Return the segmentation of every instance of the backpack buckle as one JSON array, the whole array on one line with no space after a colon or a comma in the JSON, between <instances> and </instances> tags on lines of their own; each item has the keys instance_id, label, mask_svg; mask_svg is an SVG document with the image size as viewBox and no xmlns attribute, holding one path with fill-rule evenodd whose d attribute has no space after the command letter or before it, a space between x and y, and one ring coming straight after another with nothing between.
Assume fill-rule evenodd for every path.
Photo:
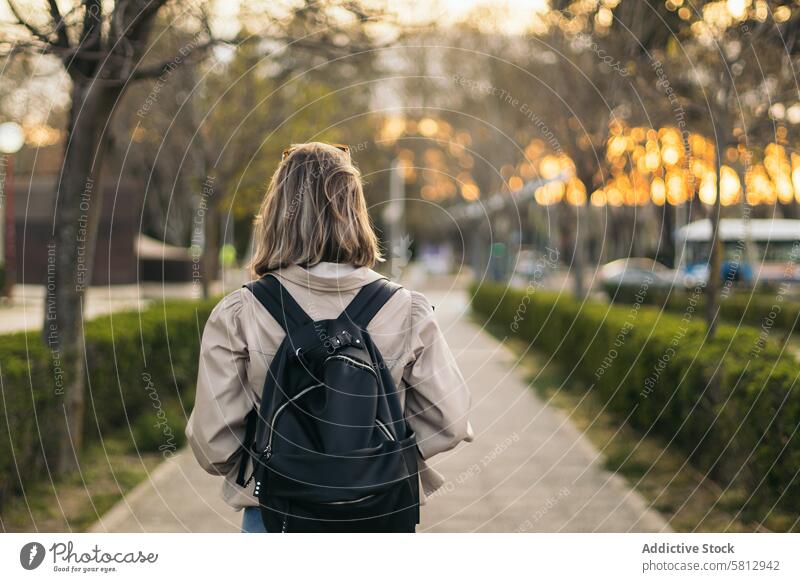
<instances>
[{"instance_id":1,"label":"backpack buckle","mask_svg":"<svg viewBox=\"0 0 800 582\"><path fill-rule=\"evenodd\" d=\"M325 339L324 342L325 347L328 354L332 354L341 349L353 344L353 337L347 330L342 330L342 331Z\"/></svg>"}]
</instances>

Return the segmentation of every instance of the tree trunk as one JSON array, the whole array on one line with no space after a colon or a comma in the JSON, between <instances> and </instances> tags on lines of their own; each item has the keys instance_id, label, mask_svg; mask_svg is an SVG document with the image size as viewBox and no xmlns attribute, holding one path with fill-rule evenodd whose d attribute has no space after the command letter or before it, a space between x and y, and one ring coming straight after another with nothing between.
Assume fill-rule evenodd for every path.
<instances>
[{"instance_id":1,"label":"tree trunk","mask_svg":"<svg viewBox=\"0 0 800 582\"><path fill-rule=\"evenodd\" d=\"M723 142L717 139L717 190L715 200L710 218L711 224L711 231L708 281L706 288L706 319L709 339L715 335L717 325L721 285L721 270L723 246L719 233L719 226L721 214L721 172L723 148Z\"/></svg>"},{"instance_id":2,"label":"tree trunk","mask_svg":"<svg viewBox=\"0 0 800 582\"><path fill-rule=\"evenodd\" d=\"M52 274L48 274L45 308L44 339L49 348L60 356L64 374L62 387L56 390L56 395L63 397L64 422L59 428L61 435L56 467L58 474L77 469L83 433L85 363L84 358L83 323L85 290L90 284L97 228L102 204L102 191L99 185L103 154L106 146L108 124L115 103L121 92L120 88L74 79L70 119L54 214L53 252L54 262Z\"/></svg>"},{"instance_id":3,"label":"tree trunk","mask_svg":"<svg viewBox=\"0 0 800 582\"><path fill-rule=\"evenodd\" d=\"M585 289L583 273L584 268L582 248L580 226L585 229L586 225L579 222L584 218L580 206L572 206L565 199L553 206L556 215L556 221L558 226L560 242L559 250L571 276L574 296L581 299L585 296Z\"/></svg>"},{"instance_id":4,"label":"tree trunk","mask_svg":"<svg viewBox=\"0 0 800 582\"><path fill-rule=\"evenodd\" d=\"M712 211L711 221L712 229L710 249L708 282L706 288L706 319L708 330L708 337L714 337L716 330L720 296L720 277L722 258L722 245L719 239L719 222L720 211L719 202L716 202Z\"/></svg>"},{"instance_id":5,"label":"tree trunk","mask_svg":"<svg viewBox=\"0 0 800 582\"><path fill-rule=\"evenodd\" d=\"M202 258L202 282L203 298L208 299L211 295L211 285L218 275L219 267L220 244L219 231L219 216L217 200L210 196L208 202L207 212L204 219L205 241Z\"/></svg>"},{"instance_id":6,"label":"tree trunk","mask_svg":"<svg viewBox=\"0 0 800 582\"><path fill-rule=\"evenodd\" d=\"M660 234L659 249L658 255L656 259L665 264L671 268L675 268L677 260L674 241L675 221L675 215L678 209L666 202L660 208L662 221L659 230Z\"/></svg>"},{"instance_id":7,"label":"tree trunk","mask_svg":"<svg viewBox=\"0 0 800 582\"><path fill-rule=\"evenodd\" d=\"M585 248L588 231L588 224L582 203L575 206L575 227L572 240L574 273L573 286L573 290L576 298L583 299L587 292L584 275L585 267Z\"/></svg>"}]
</instances>

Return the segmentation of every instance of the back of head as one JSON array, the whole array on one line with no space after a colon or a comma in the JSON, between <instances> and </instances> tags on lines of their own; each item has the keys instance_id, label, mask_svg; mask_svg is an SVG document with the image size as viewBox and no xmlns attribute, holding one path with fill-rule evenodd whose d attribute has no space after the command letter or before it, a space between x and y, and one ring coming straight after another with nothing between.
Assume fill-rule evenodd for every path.
<instances>
[{"instance_id":1,"label":"back of head","mask_svg":"<svg viewBox=\"0 0 800 582\"><path fill-rule=\"evenodd\" d=\"M253 275L259 277L272 270L294 264L312 266L323 261L347 263L357 266L372 266L381 259L377 238L370 224L359 171L353 164L348 151L318 141L293 146L287 150L271 181L256 222L254 253L251 268Z\"/></svg>"}]
</instances>

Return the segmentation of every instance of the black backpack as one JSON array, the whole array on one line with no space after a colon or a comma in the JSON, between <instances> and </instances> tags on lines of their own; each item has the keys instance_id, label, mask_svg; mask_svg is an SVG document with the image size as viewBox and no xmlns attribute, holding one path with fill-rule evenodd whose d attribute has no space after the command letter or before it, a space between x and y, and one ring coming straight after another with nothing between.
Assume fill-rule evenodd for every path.
<instances>
[{"instance_id":1,"label":"black backpack","mask_svg":"<svg viewBox=\"0 0 800 582\"><path fill-rule=\"evenodd\" d=\"M255 479L254 493L260 502L262 519L268 532L413 532L419 520L419 494L416 440L403 415L395 384L381 355L366 330L367 324L399 287L383 278L364 286L337 319L312 321L274 276L269 275L245 285L287 333L271 362L263 390L260 409L250 412L245 439L246 452L239 468L238 483L245 486ZM253 464L253 473L245 484L244 477L249 458Z\"/></svg>"}]
</instances>

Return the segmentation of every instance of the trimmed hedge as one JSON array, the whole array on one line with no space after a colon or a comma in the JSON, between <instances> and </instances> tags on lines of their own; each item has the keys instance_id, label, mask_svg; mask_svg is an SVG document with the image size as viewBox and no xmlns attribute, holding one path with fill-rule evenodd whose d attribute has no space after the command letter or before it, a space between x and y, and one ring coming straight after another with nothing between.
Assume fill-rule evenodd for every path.
<instances>
[{"instance_id":1,"label":"trimmed hedge","mask_svg":"<svg viewBox=\"0 0 800 582\"><path fill-rule=\"evenodd\" d=\"M186 418L192 405L199 351L199 340L206 320L215 305L215 301L171 301L155 304L140 312L120 312L90 320L85 326L86 355L88 363L84 425L86 442L96 441L112 433L130 435L132 450L172 452L183 444ZM58 451L58 431L53 428L63 423L63 396L59 387L59 362L43 343L39 331L0 335L0 502L28 487L33 479L50 481L48 469Z\"/></svg>"},{"instance_id":2,"label":"trimmed hedge","mask_svg":"<svg viewBox=\"0 0 800 582\"><path fill-rule=\"evenodd\" d=\"M612 414L643 431L649 431L685 453L695 467L724 486L747 493L741 503L746 518L758 521L767 520L775 528L791 528L793 520L776 520L773 507L783 514L796 515L800 512L800 392L797 386L798 362L791 356L781 352L776 343L764 338L759 329L721 325L713 341L707 341L700 308L683 316L662 313L657 309L636 304L625 306L588 302L582 304L567 296L528 290L512 290L498 284L484 284L473 289L472 308L489 323L503 327L506 334L519 337L562 364L573 378L597 391Z\"/></svg>"},{"instance_id":3,"label":"trimmed hedge","mask_svg":"<svg viewBox=\"0 0 800 582\"><path fill-rule=\"evenodd\" d=\"M759 292L753 294L743 291L735 291L726 297L721 298L719 315L720 320L735 325L743 324L762 328L780 330L785 334L800 332L800 301L785 294L778 288L773 293ZM635 288L619 287L605 290L614 303L632 304L638 301L648 305L656 306L673 313L683 313L686 309L691 297L689 293L680 289L671 290L651 288L644 294ZM702 311L705 300L701 293L698 303L698 310Z\"/></svg>"}]
</instances>

